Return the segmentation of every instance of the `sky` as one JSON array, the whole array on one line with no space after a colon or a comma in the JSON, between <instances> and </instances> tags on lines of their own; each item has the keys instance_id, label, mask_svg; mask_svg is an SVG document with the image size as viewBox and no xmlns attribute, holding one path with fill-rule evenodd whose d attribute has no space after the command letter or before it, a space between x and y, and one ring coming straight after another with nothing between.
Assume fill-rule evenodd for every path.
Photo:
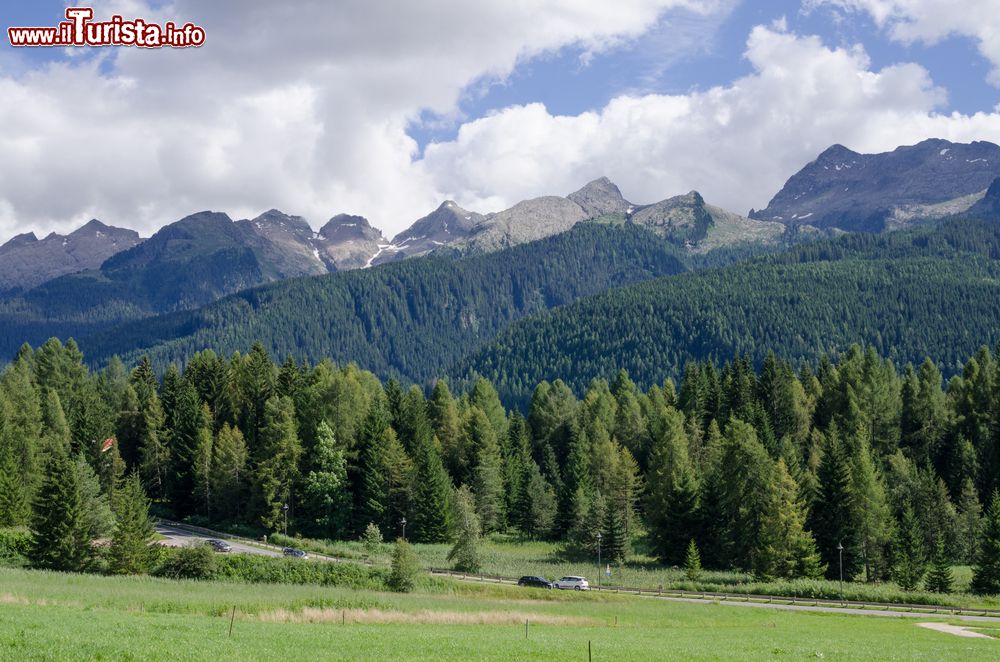
<instances>
[{"instance_id":1,"label":"sky","mask_svg":"<svg viewBox=\"0 0 1000 662\"><path fill-rule=\"evenodd\" d=\"M996 0L939 0L527 0L283 0L95 0L73 4L93 7L96 15L198 24L206 29L206 44L193 49L79 48L16 49L0 38L0 243L21 232L69 232L93 217L149 235L165 224L206 208L243 219L273 208L303 216L316 228L339 212L364 215L389 238L448 199L478 212L498 211L528 197L568 194L593 179L608 175L638 205L698 189L709 202L742 213L763 207L789 177L835 142L860 152L881 152L932 137L1000 142L1000 16ZM0 2L2 26L52 26L63 20L65 1Z\"/></svg>"}]
</instances>

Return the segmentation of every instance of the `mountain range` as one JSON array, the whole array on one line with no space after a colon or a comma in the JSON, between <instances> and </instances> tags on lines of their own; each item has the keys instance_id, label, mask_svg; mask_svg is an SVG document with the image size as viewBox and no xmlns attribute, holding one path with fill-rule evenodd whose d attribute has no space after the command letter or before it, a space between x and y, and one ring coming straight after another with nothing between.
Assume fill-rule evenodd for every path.
<instances>
[{"instance_id":1,"label":"mountain range","mask_svg":"<svg viewBox=\"0 0 1000 662\"><path fill-rule=\"evenodd\" d=\"M762 211L750 210L749 217L758 220L776 221L793 226L807 224L816 228L876 232L902 228L921 221L937 219L965 212L981 198L996 178L1000 177L1000 146L982 141L965 144L930 138L912 146L902 146L890 152L877 154L860 154L840 145L832 145L790 179Z\"/></svg>"},{"instance_id":2,"label":"mountain range","mask_svg":"<svg viewBox=\"0 0 1000 662\"><path fill-rule=\"evenodd\" d=\"M513 398L521 396L502 371L536 350L533 342L553 347L571 320L587 328L586 318L612 309L615 298L633 296L620 289L585 314L572 313L606 290L660 278L678 293L641 304L649 319L659 319L687 299L681 283L709 282L707 275L681 273L694 270L724 274L700 300L715 317L701 319L699 330L669 327L692 342L707 342L716 327L728 334L747 333L731 326L733 313L719 298L727 279L754 284L754 293L793 296L754 279L772 267L751 257L761 254L795 254L796 247L858 229L888 231L941 223L958 215L995 222L1000 216L1000 179L993 175L1000 148L989 143L959 144L929 141L884 154L860 155L835 145L794 175L765 209L745 217L710 204L695 190L646 205L629 202L614 183L602 176L569 195L532 198L497 213L479 214L448 200L390 240L361 216L338 214L315 232L304 219L272 209L255 218L235 221L223 213L205 211L165 226L148 239L93 221L68 236L19 236L0 248L0 321L0 356L11 356L22 342L38 344L51 336L76 338L97 363L117 353L129 359L148 351L158 363L181 361L204 346L231 353L261 339L276 355L358 362L377 372L419 382L449 369L458 377L490 372ZM842 283L851 280L843 263L829 265L817 264L794 276L833 297L843 296ZM579 338L565 342L551 359L570 376L566 356L583 347ZM662 370L676 370L681 356L702 356L689 345L657 363ZM825 325L819 320L815 350L836 348L822 344L836 316L859 313L839 309ZM525 334L553 308L570 305L536 336ZM715 337L713 346L741 349L746 344ZM819 242L826 252L842 251L841 244ZM887 266L902 258L882 255ZM685 314L697 318L700 302ZM934 270L954 268L934 262ZM631 338L625 328L616 337ZM942 258L931 249L925 257Z\"/></svg>"}]
</instances>

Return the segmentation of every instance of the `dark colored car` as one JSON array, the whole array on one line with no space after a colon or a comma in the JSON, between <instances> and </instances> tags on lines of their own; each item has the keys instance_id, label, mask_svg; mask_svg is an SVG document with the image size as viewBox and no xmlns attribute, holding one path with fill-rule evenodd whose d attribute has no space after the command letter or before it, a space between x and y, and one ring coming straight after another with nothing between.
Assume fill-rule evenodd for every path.
<instances>
[{"instance_id":1,"label":"dark colored car","mask_svg":"<svg viewBox=\"0 0 1000 662\"><path fill-rule=\"evenodd\" d=\"M522 586L542 588L552 589L553 587L552 583L542 577L534 576L523 576L518 581L518 585Z\"/></svg>"},{"instance_id":2,"label":"dark colored car","mask_svg":"<svg viewBox=\"0 0 1000 662\"><path fill-rule=\"evenodd\" d=\"M226 542L222 540L216 539L209 539L207 542L208 545L212 547L214 551L219 552L228 552L232 551L232 547Z\"/></svg>"},{"instance_id":3,"label":"dark colored car","mask_svg":"<svg viewBox=\"0 0 1000 662\"><path fill-rule=\"evenodd\" d=\"M305 551L295 548L287 547L283 549L283 554L288 557L303 559L309 559L308 555Z\"/></svg>"}]
</instances>

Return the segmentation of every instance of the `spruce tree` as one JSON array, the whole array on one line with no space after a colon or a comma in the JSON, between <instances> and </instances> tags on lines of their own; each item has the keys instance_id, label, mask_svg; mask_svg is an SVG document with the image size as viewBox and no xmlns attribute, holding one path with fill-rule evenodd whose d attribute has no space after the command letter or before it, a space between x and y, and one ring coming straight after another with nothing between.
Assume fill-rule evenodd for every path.
<instances>
[{"instance_id":1,"label":"spruce tree","mask_svg":"<svg viewBox=\"0 0 1000 662\"><path fill-rule=\"evenodd\" d=\"M449 505L449 499L452 489L450 479L445 470L434 440L421 439L415 451L414 464L414 481L412 501L412 537L415 542L428 543L439 543L448 540L451 521Z\"/></svg>"},{"instance_id":2,"label":"spruce tree","mask_svg":"<svg viewBox=\"0 0 1000 662\"><path fill-rule=\"evenodd\" d=\"M518 499L515 513L518 518L518 526L524 535L530 538L544 538L550 535L555 521L556 511L556 496L552 487L545 481L537 464L530 462L526 473L521 483L521 493Z\"/></svg>"},{"instance_id":3,"label":"spruce tree","mask_svg":"<svg viewBox=\"0 0 1000 662\"><path fill-rule=\"evenodd\" d=\"M1000 594L1000 492L994 490L990 503L983 518L980 534L978 548L971 586L972 593L988 595Z\"/></svg>"},{"instance_id":4,"label":"spruce tree","mask_svg":"<svg viewBox=\"0 0 1000 662\"><path fill-rule=\"evenodd\" d=\"M504 504L504 490L501 455L497 441L495 429L483 411L476 407L472 407L469 412L469 416L466 426L474 452L475 462L473 473L473 490L483 530L487 533L503 529L505 523Z\"/></svg>"},{"instance_id":5,"label":"spruce tree","mask_svg":"<svg viewBox=\"0 0 1000 662\"><path fill-rule=\"evenodd\" d=\"M91 540L106 538L112 533L114 526L114 514L112 510L113 505L108 495L102 491L100 480L82 453L77 455L73 461L78 483L83 524L87 538Z\"/></svg>"},{"instance_id":6,"label":"spruce tree","mask_svg":"<svg viewBox=\"0 0 1000 662\"><path fill-rule=\"evenodd\" d=\"M478 572L481 564L478 548L479 544L480 532L479 518L476 512L474 496L467 486L463 486L455 491L452 498L453 518L456 532L453 546L447 556L447 560L452 562L454 570L464 572Z\"/></svg>"},{"instance_id":7,"label":"spruce tree","mask_svg":"<svg viewBox=\"0 0 1000 662\"><path fill-rule=\"evenodd\" d=\"M229 423L224 423L218 433L213 446L211 488L214 495L215 513L222 520L230 519L240 520L245 511L243 504L245 497L245 489L248 481L247 474L248 453L242 432L237 428L230 427Z\"/></svg>"},{"instance_id":8,"label":"spruce tree","mask_svg":"<svg viewBox=\"0 0 1000 662\"><path fill-rule=\"evenodd\" d=\"M205 424L198 429L192 456L192 467L193 489L192 510L198 510L211 520L214 513L213 466L213 437L210 424L212 418L208 405L203 403L201 407L201 419Z\"/></svg>"},{"instance_id":9,"label":"spruce tree","mask_svg":"<svg viewBox=\"0 0 1000 662\"><path fill-rule=\"evenodd\" d=\"M686 578L691 581L696 581L701 578L702 572L701 560L699 551L694 539L692 538L687 546L683 568L684 568Z\"/></svg>"},{"instance_id":10,"label":"spruce tree","mask_svg":"<svg viewBox=\"0 0 1000 662\"><path fill-rule=\"evenodd\" d=\"M374 523L380 527L384 526L386 515L389 509L389 498L387 484L387 454L390 434L394 434L389 426L388 412L383 398L378 398L371 403L358 434L358 443L361 450L361 474L355 511L355 530L362 530L368 523ZM384 530L388 532L395 530L394 523Z\"/></svg>"},{"instance_id":11,"label":"spruce tree","mask_svg":"<svg viewBox=\"0 0 1000 662\"><path fill-rule=\"evenodd\" d=\"M20 472L14 459L9 456L1 456L0 461L0 527L12 527L26 524L30 516L30 506L27 493Z\"/></svg>"},{"instance_id":12,"label":"spruce tree","mask_svg":"<svg viewBox=\"0 0 1000 662\"><path fill-rule=\"evenodd\" d=\"M971 479L966 479L963 484L957 505L958 517L955 527L956 531L957 560L963 563L971 564L975 562L977 543L982 515L982 510L975 487Z\"/></svg>"},{"instance_id":13,"label":"spruce tree","mask_svg":"<svg viewBox=\"0 0 1000 662\"><path fill-rule=\"evenodd\" d=\"M602 549L605 558L608 562L623 563L627 558L630 545L626 529L624 515L622 511L612 506L606 509L603 528Z\"/></svg>"},{"instance_id":14,"label":"spruce tree","mask_svg":"<svg viewBox=\"0 0 1000 662\"><path fill-rule=\"evenodd\" d=\"M927 591L942 593L950 593L953 589L954 579L951 564L951 560L947 553L943 537L939 536L935 545L935 551L931 561L931 565L925 583L925 587Z\"/></svg>"},{"instance_id":15,"label":"spruce tree","mask_svg":"<svg viewBox=\"0 0 1000 662\"><path fill-rule=\"evenodd\" d=\"M261 524L272 530L277 530L283 525L286 515L289 519L294 515L294 511L283 513L283 506L293 508L292 499L293 489L299 477L299 466L302 450L298 434L293 403L289 397L274 397L268 400L264 409L263 426L259 433L256 476Z\"/></svg>"},{"instance_id":16,"label":"spruce tree","mask_svg":"<svg viewBox=\"0 0 1000 662\"><path fill-rule=\"evenodd\" d=\"M50 458L46 468L44 478L33 507L31 560L35 566L45 569L80 572L90 567L94 554L92 542L89 537L81 502L77 471L72 460L64 454L57 454Z\"/></svg>"},{"instance_id":17,"label":"spruce tree","mask_svg":"<svg viewBox=\"0 0 1000 662\"><path fill-rule=\"evenodd\" d=\"M846 451L835 428L829 431L817 471L818 489L811 516L809 529L814 533L821 560L827 567L826 576L831 579L839 578L841 554L837 547L842 544L843 573L845 578L851 578L858 574L862 566L862 557L858 537L863 528L858 521L857 510L851 488L852 482L850 466Z\"/></svg>"},{"instance_id":18,"label":"spruce tree","mask_svg":"<svg viewBox=\"0 0 1000 662\"><path fill-rule=\"evenodd\" d=\"M148 502L137 474L133 473L126 480L117 500L115 511L116 520L109 553L109 567L112 572L118 574L143 574L149 572L155 559L154 550L150 545L154 533L154 529L148 513Z\"/></svg>"},{"instance_id":19,"label":"spruce tree","mask_svg":"<svg viewBox=\"0 0 1000 662\"><path fill-rule=\"evenodd\" d=\"M926 572L926 559L924 549L923 533L911 507L907 505L904 510L900 521L900 525L895 544L895 552L894 577L898 585L905 591L913 591L918 587Z\"/></svg>"}]
</instances>

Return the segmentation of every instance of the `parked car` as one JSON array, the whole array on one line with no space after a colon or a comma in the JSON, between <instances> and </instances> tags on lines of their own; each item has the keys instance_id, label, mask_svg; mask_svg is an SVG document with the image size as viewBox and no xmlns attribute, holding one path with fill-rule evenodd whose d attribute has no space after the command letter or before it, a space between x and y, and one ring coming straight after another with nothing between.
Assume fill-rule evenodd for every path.
<instances>
[{"instance_id":1,"label":"parked car","mask_svg":"<svg viewBox=\"0 0 1000 662\"><path fill-rule=\"evenodd\" d=\"M289 547L283 548L283 554L288 557L302 559L308 559L309 557L307 553L303 550L298 549Z\"/></svg>"},{"instance_id":2,"label":"parked car","mask_svg":"<svg viewBox=\"0 0 1000 662\"><path fill-rule=\"evenodd\" d=\"M553 589L553 583L541 577L535 576L523 576L517 582L519 586Z\"/></svg>"},{"instance_id":3,"label":"parked car","mask_svg":"<svg viewBox=\"0 0 1000 662\"><path fill-rule=\"evenodd\" d=\"M577 576L565 576L552 582L552 587L558 589L588 590L590 589L589 584L585 578Z\"/></svg>"},{"instance_id":4,"label":"parked car","mask_svg":"<svg viewBox=\"0 0 1000 662\"><path fill-rule=\"evenodd\" d=\"M212 547L214 551L219 552L227 553L232 551L232 547L226 542L222 540L218 539L209 539L207 542L208 545Z\"/></svg>"}]
</instances>

